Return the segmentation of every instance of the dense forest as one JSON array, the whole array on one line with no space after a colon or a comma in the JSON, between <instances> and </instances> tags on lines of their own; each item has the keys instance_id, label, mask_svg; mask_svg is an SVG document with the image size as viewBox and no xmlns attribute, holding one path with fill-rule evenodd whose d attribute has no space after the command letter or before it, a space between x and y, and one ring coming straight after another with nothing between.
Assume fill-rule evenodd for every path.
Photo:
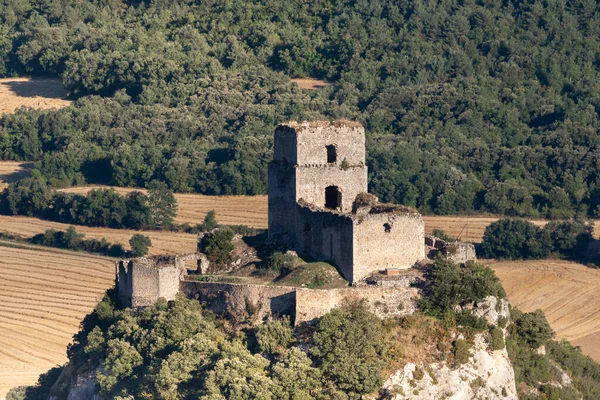
<instances>
[{"instance_id":1,"label":"dense forest","mask_svg":"<svg viewBox=\"0 0 600 400\"><path fill-rule=\"evenodd\" d=\"M367 129L370 189L382 199L416 206L423 212L444 214L477 212L558 218L577 215L600 217L600 6L592 0L333 1L266 0L254 1L0 0L0 76L23 75L60 77L71 96L79 100L73 106L57 111L24 110L0 118L0 159L37 160L36 168L53 187L89 182L142 187L154 180L164 181L174 191L214 194L253 194L266 192L266 165L271 156L273 127L288 119L345 118L361 121ZM317 91L300 90L289 78L307 76L328 80L333 84Z\"/></svg>"}]
</instances>

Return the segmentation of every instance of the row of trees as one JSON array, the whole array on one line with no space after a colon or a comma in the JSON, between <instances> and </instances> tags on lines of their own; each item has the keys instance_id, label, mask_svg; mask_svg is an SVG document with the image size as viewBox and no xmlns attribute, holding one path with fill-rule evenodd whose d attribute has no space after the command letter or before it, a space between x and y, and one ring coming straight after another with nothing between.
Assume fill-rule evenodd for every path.
<instances>
[{"instance_id":1,"label":"row of trees","mask_svg":"<svg viewBox=\"0 0 600 400\"><path fill-rule=\"evenodd\" d=\"M487 226L484 235L481 247L483 257L488 258L513 259L540 259L545 258L554 253L564 257L582 260L588 260L588 248L593 238L593 225L587 224L582 220L560 221L553 221L548 223L542 228L528 221L521 219L501 219Z\"/></svg>"},{"instance_id":2,"label":"row of trees","mask_svg":"<svg viewBox=\"0 0 600 400\"><path fill-rule=\"evenodd\" d=\"M19 215L32 216L70 224L116 228L145 229L150 228L154 229L172 226L177 208L177 203L173 194L164 183L155 181L150 183L148 187L148 194L138 191L133 191L124 196L120 195L113 189L95 189L84 195L61 192L57 192L48 185L43 177L37 176L32 178L28 178L11 185L0 193L0 213L7 215Z\"/></svg>"},{"instance_id":3,"label":"row of trees","mask_svg":"<svg viewBox=\"0 0 600 400\"><path fill-rule=\"evenodd\" d=\"M0 159L37 160L36 168L54 185L93 182L142 187L153 180L163 181L175 191L215 194L253 194L266 192L266 166L272 151L272 134L276 124L288 119L347 118L364 122L368 132L368 157L370 189L382 199L418 207L421 211L445 214L482 211L517 216L569 217L576 214L600 217L600 183L598 176L600 113L600 6L592 0L512 1L343 1L331 0L309 5L299 0L284 2L272 0L226 2L131 2L124 0L81 2L12 0L0 6L0 75L29 74L60 77L71 95L80 99L73 107L57 111L25 110L0 118ZM288 76L310 76L329 79L334 85L308 93L291 84Z\"/></svg>"}]
</instances>

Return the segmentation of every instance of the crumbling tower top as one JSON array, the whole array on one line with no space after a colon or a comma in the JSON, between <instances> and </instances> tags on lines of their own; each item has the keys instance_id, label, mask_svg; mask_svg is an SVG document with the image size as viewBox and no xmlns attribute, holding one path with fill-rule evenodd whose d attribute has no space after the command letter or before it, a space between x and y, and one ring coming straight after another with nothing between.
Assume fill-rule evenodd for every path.
<instances>
[{"instance_id":1,"label":"crumbling tower top","mask_svg":"<svg viewBox=\"0 0 600 400\"><path fill-rule=\"evenodd\" d=\"M275 134L275 141L274 162L278 163L305 166L341 166L343 162L345 168L352 166L365 166L365 135L364 128L359 123L348 121L329 121L299 122L291 121L277 127Z\"/></svg>"}]
</instances>

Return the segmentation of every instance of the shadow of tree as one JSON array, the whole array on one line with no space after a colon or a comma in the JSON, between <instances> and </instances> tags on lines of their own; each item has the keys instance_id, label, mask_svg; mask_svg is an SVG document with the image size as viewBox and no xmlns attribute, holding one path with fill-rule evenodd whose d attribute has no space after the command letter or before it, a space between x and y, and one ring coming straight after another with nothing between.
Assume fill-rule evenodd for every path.
<instances>
[{"instance_id":1,"label":"shadow of tree","mask_svg":"<svg viewBox=\"0 0 600 400\"><path fill-rule=\"evenodd\" d=\"M13 183L25 178L29 176L34 166L34 162L26 162L19 164L19 169L8 173L0 173L0 182L9 183Z\"/></svg>"},{"instance_id":2,"label":"shadow of tree","mask_svg":"<svg viewBox=\"0 0 600 400\"><path fill-rule=\"evenodd\" d=\"M10 81L0 82L0 86L5 86L11 92L21 97L40 97L52 99L57 99L66 98L67 94L60 79L33 79L35 80L19 81Z\"/></svg>"}]
</instances>

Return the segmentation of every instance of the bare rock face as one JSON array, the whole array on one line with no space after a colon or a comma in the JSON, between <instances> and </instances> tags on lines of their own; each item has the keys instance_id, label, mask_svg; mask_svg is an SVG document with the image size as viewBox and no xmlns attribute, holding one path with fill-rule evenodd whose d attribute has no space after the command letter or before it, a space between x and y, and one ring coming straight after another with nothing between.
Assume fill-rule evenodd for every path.
<instances>
[{"instance_id":1,"label":"bare rock face","mask_svg":"<svg viewBox=\"0 0 600 400\"><path fill-rule=\"evenodd\" d=\"M443 399L463 400L479 398L484 399L495 399L518 400L514 372L506 350L489 351L484 335L478 334L475 339L470 358L468 362L456 368L452 368L445 363L434 363L424 367L409 363L399 370L384 383L384 388L393 400L410 399L418 400Z\"/></svg>"},{"instance_id":2,"label":"bare rock face","mask_svg":"<svg viewBox=\"0 0 600 400\"><path fill-rule=\"evenodd\" d=\"M476 304L472 311L473 314L478 317L483 318L490 324L494 325L498 325L498 321L500 317L504 318L507 325L510 319L509 302L505 299L500 299L494 296L488 296Z\"/></svg>"}]
</instances>

